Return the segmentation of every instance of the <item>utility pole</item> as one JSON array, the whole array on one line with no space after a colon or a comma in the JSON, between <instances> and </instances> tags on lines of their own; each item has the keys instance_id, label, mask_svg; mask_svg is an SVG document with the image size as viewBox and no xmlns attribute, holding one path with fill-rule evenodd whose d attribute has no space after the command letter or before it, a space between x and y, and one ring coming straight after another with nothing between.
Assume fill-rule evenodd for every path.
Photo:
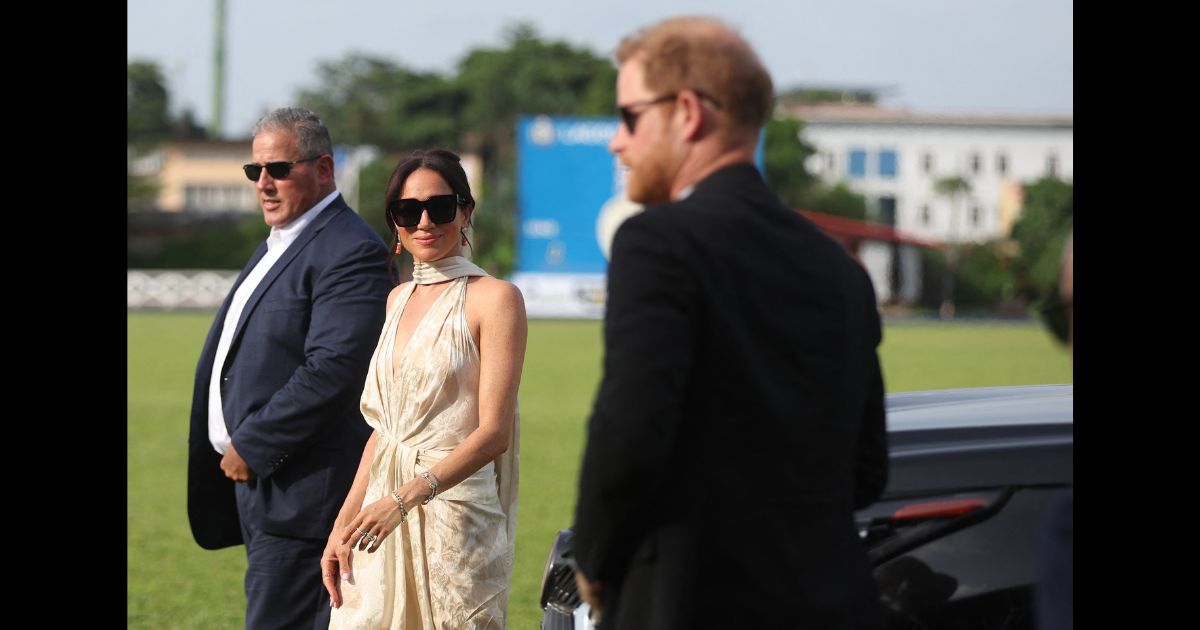
<instances>
[{"instance_id":1,"label":"utility pole","mask_svg":"<svg viewBox=\"0 0 1200 630\"><path fill-rule=\"evenodd\" d=\"M216 10L214 27L215 31L213 101L213 113L209 128L209 136L213 139L220 139L223 117L224 52L225 0L215 0Z\"/></svg>"}]
</instances>

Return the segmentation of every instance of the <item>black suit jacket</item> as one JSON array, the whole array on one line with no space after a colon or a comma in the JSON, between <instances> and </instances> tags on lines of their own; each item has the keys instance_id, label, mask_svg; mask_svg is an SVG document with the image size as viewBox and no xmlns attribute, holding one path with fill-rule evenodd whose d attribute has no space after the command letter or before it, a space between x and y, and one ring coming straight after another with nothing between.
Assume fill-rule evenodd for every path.
<instances>
[{"instance_id":1,"label":"black suit jacket","mask_svg":"<svg viewBox=\"0 0 1200 630\"><path fill-rule=\"evenodd\" d=\"M576 558L584 574L605 584L606 628L772 627L867 628L879 621L876 589L853 520L853 509L877 499L887 480L887 457L882 380L876 349L882 334L872 286L865 270L810 222L781 203L751 164L723 168L700 182L685 200L650 208L625 222L616 233L608 275L604 375L590 419L574 525Z\"/></svg>"},{"instance_id":2,"label":"black suit jacket","mask_svg":"<svg viewBox=\"0 0 1200 630\"><path fill-rule=\"evenodd\" d=\"M222 370L222 404L227 428L237 451L257 475L248 485L254 494L252 523L263 532L293 537L326 538L350 486L370 430L358 408L368 365L384 320L386 299L391 287L386 268L386 245L339 195L292 243L259 284L244 307ZM233 294L266 251L265 241L254 253L219 310L205 342L197 365L189 437L188 512L193 534L200 547L215 549L242 543L234 485L219 468L221 458L208 439L208 388L218 341Z\"/></svg>"}]
</instances>

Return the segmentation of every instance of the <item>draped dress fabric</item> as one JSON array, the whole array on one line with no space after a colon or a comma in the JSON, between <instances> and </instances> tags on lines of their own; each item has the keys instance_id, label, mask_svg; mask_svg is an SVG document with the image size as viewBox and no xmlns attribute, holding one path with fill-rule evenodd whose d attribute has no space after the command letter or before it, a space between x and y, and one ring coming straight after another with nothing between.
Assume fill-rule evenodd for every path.
<instances>
[{"instance_id":1,"label":"draped dress fabric","mask_svg":"<svg viewBox=\"0 0 1200 630\"><path fill-rule=\"evenodd\" d=\"M343 605L332 613L330 628L455 629L504 628L513 561L518 471L519 419L516 409L508 450L457 485L443 490L426 506L408 506L408 516L374 553L351 550L352 584L341 581ZM365 419L378 434L363 506L380 499L443 459L478 426L479 353L466 321L467 275L485 275L481 269L456 256L413 273L416 280L401 291L388 315L369 370L360 406ZM421 319L399 357L394 357L398 321L416 285L424 281L438 281L448 277L454 278Z\"/></svg>"}]
</instances>

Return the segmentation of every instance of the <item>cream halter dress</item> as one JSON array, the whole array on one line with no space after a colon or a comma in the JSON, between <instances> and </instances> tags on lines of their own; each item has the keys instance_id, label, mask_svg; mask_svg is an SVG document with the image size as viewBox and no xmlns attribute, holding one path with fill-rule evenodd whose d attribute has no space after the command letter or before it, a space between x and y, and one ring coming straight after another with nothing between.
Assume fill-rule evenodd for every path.
<instances>
[{"instance_id":1,"label":"cream halter dress","mask_svg":"<svg viewBox=\"0 0 1200 630\"><path fill-rule=\"evenodd\" d=\"M343 606L332 611L330 628L383 629L463 629L504 628L514 552L518 472L519 416L516 409L508 450L457 485L440 491L428 505L409 507L407 519L372 554L351 550L353 585L342 580ZM479 353L467 323L465 306L468 276L488 274L464 258L457 256L429 263L417 262L413 280L398 296L388 314L367 375L360 407L365 420L378 434L363 506L380 499L443 459L478 426ZM393 361L398 321L416 285L451 281L418 324L397 362Z\"/></svg>"}]
</instances>

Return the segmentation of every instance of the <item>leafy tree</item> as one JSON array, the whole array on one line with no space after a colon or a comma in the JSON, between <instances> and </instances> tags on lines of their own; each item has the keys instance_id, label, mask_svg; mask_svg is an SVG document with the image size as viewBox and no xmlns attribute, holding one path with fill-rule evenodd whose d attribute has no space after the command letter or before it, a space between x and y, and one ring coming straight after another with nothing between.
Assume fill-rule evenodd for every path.
<instances>
[{"instance_id":1,"label":"leafy tree","mask_svg":"<svg viewBox=\"0 0 1200 630\"><path fill-rule=\"evenodd\" d=\"M169 134L171 138L191 140L202 139L208 137L208 130L202 125L195 120L194 114L190 108L185 108L178 117L171 121Z\"/></svg>"},{"instance_id":2,"label":"leafy tree","mask_svg":"<svg viewBox=\"0 0 1200 630\"><path fill-rule=\"evenodd\" d=\"M535 27L528 23L517 23L506 30L506 49L472 49L461 62L456 82L469 96L462 116L465 128L482 132L485 151L492 151L501 156L512 153L515 141L515 125L517 117L523 114L576 115L615 115L615 70L610 62L583 48L576 48L563 41L544 41L538 38Z\"/></svg>"},{"instance_id":3,"label":"leafy tree","mask_svg":"<svg viewBox=\"0 0 1200 630\"><path fill-rule=\"evenodd\" d=\"M507 28L504 48L477 48L467 52L453 77L413 71L381 58L355 54L318 66L318 87L300 92L300 103L320 113L339 143L370 144L398 152L436 145L481 155L485 170L480 190L474 192L481 201L475 214L475 261L497 275L510 273L514 265L516 120L522 114L611 115L615 113L615 71L611 63L586 49L574 47L565 42L541 40L532 24L518 23ZM369 217L376 213L365 187L376 175L363 173L362 211ZM383 173L384 182L394 162Z\"/></svg>"},{"instance_id":4,"label":"leafy tree","mask_svg":"<svg viewBox=\"0 0 1200 630\"><path fill-rule=\"evenodd\" d=\"M796 118L773 118L765 125L763 154L765 177L767 183L785 203L793 207L864 221L866 214L866 198L853 191L841 182L829 186L807 170L807 161L817 150L799 137L804 123Z\"/></svg>"},{"instance_id":5,"label":"leafy tree","mask_svg":"<svg viewBox=\"0 0 1200 630\"><path fill-rule=\"evenodd\" d=\"M149 205L156 197L158 193L159 187L153 178L134 174L131 170L127 168L127 209L141 209Z\"/></svg>"},{"instance_id":6,"label":"leafy tree","mask_svg":"<svg viewBox=\"0 0 1200 630\"><path fill-rule=\"evenodd\" d=\"M971 185L966 179L959 176L938 179L935 183L933 188L938 195L949 197L951 204L950 229L947 240L946 267L943 285L943 298L938 312L942 318L953 318L955 310L955 279L958 270L959 250L959 244L958 225L962 198L970 193Z\"/></svg>"},{"instance_id":7,"label":"leafy tree","mask_svg":"<svg viewBox=\"0 0 1200 630\"><path fill-rule=\"evenodd\" d=\"M168 92L161 72L154 62L136 61L127 63L127 198L131 207L144 206L156 196L158 187L152 178L135 174L131 168L133 161L150 151L169 134L171 127Z\"/></svg>"},{"instance_id":8,"label":"leafy tree","mask_svg":"<svg viewBox=\"0 0 1200 630\"><path fill-rule=\"evenodd\" d=\"M139 208L149 205L157 195L158 186L153 178L132 173L132 164L135 160L150 153L164 140L170 138L196 139L205 137L205 130L194 122L192 111L185 109L178 118L172 118L169 112L170 100L164 77L157 63L149 61L134 61L127 64L127 194L128 208Z\"/></svg>"},{"instance_id":9,"label":"leafy tree","mask_svg":"<svg viewBox=\"0 0 1200 630\"><path fill-rule=\"evenodd\" d=\"M131 215L128 225L129 241L127 249L127 268L162 269L239 269L267 236L269 229L263 222L260 214L250 215L222 215L198 217L180 224L154 225L159 221L151 216L142 220L138 214Z\"/></svg>"},{"instance_id":10,"label":"leafy tree","mask_svg":"<svg viewBox=\"0 0 1200 630\"><path fill-rule=\"evenodd\" d=\"M519 116L529 114L604 116L615 114L615 70L609 61L584 48L578 48L562 41L545 41L539 38L534 27L527 23L518 23L506 29L506 47L499 49L473 49L460 63L456 82L468 95L462 118L464 128L473 134L464 138L464 145L480 153L485 167L482 200L476 215L476 256L480 265L495 273L508 274L514 265L513 242L516 224L516 121Z\"/></svg>"},{"instance_id":11,"label":"leafy tree","mask_svg":"<svg viewBox=\"0 0 1200 630\"><path fill-rule=\"evenodd\" d=\"M810 210L857 220L866 220L866 201L864 196L851 190L844 182L839 182L832 185L818 183L807 190L801 198L800 207Z\"/></svg>"},{"instance_id":12,"label":"leafy tree","mask_svg":"<svg viewBox=\"0 0 1200 630\"><path fill-rule=\"evenodd\" d=\"M784 103L805 105L831 103L851 103L876 104L879 95L875 91L868 89L856 89L805 87L795 87L788 89L783 89L779 94L778 99Z\"/></svg>"},{"instance_id":13,"label":"leafy tree","mask_svg":"<svg viewBox=\"0 0 1200 630\"><path fill-rule=\"evenodd\" d=\"M1019 244L1019 251L1014 264L1019 278L1019 290L1027 298L1035 302L1045 297L1051 288L1056 285L1064 242L1073 225L1073 185L1052 177L1045 177L1025 186L1021 215L1013 225L1012 236Z\"/></svg>"},{"instance_id":14,"label":"leafy tree","mask_svg":"<svg viewBox=\"0 0 1200 630\"><path fill-rule=\"evenodd\" d=\"M958 237L957 232L958 211L962 198L971 192L971 185L966 179L959 176L938 179L934 184L935 193L949 198L952 208L950 241L956 241Z\"/></svg>"},{"instance_id":15,"label":"leafy tree","mask_svg":"<svg viewBox=\"0 0 1200 630\"><path fill-rule=\"evenodd\" d=\"M335 141L340 144L370 144L393 150L432 146L455 147L459 136L459 115L466 95L451 81L434 73L417 72L381 58L353 52L341 60L320 63L318 67L319 87L299 92L298 103L320 114Z\"/></svg>"},{"instance_id":16,"label":"leafy tree","mask_svg":"<svg viewBox=\"0 0 1200 630\"><path fill-rule=\"evenodd\" d=\"M794 207L807 206L804 202L809 199L810 190L818 183L816 179L806 168L806 162L815 151L814 147L799 137L803 122L794 118L773 118L767 121L764 132L763 160L766 182L785 203Z\"/></svg>"},{"instance_id":17,"label":"leafy tree","mask_svg":"<svg viewBox=\"0 0 1200 630\"><path fill-rule=\"evenodd\" d=\"M1016 295L1016 277L1013 271L1013 257L1008 252L1007 242L1000 240L981 243L964 243L961 248L959 262L954 276L955 292L955 309L984 310L1009 314L1020 314L1024 309L1024 302ZM919 301L921 306L940 310L944 293L945 280L944 275L947 271L947 251L938 249L921 249L923 269L921 294Z\"/></svg>"},{"instance_id":18,"label":"leafy tree","mask_svg":"<svg viewBox=\"0 0 1200 630\"><path fill-rule=\"evenodd\" d=\"M385 210L383 201L388 180L398 160L392 156L374 160L364 165L358 174L359 188L359 199L356 209L363 218L389 245L393 238L385 217Z\"/></svg>"},{"instance_id":19,"label":"leafy tree","mask_svg":"<svg viewBox=\"0 0 1200 630\"><path fill-rule=\"evenodd\" d=\"M161 71L155 62L135 61L127 63L127 141L131 144L147 144L155 142L167 136L171 127L168 92Z\"/></svg>"},{"instance_id":20,"label":"leafy tree","mask_svg":"<svg viewBox=\"0 0 1200 630\"><path fill-rule=\"evenodd\" d=\"M132 61L127 64L127 142L142 152L169 138L195 139L206 137L207 133L204 127L196 122L191 108L185 108L176 118L170 115L170 97L163 74L157 63L150 61Z\"/></svg>"},{"instance_id":21,"label":"leafy tree","mask_svg":"<svg viewBox=\"0 0 1200 630\"><path fill-rule=\"evenodd\" d=\"M998 241L968 245L963 249L957 276L957 304L966 308L991 309L1008 302L1014 296L1015 280L1010 268L1010 258L1004 255L1002 245Z\"/></svg>"}]
</instances>

